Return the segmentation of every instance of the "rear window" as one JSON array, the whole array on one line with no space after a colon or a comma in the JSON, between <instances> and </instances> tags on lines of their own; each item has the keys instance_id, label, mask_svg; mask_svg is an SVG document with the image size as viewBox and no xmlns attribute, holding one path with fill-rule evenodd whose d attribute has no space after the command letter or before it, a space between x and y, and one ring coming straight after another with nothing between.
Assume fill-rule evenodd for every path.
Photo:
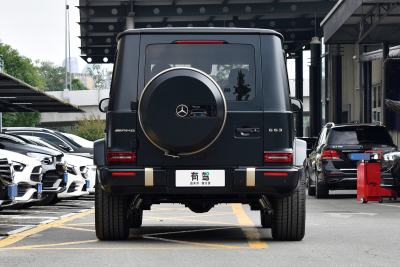
<instances>
[{"instance_id":1,"label":"rear window","mask_svg":"<svg viewBox=\"0 0 400 267\"><path fill-rule=\"evenodd\" d=\"M199 69L208 74L216 81L224 92L225 97L227 101L247 101L255 98L255 53L253 45L233 44L157 44L147 46L146 51L146 70L145 77L146 83L157 74L164 70L174 67L190 67Z\"/></svg>"},{"instance_id":2,"label":"rear window","mask_svg":"<svg viewBox=\"0 0 400 267\"><path fill-rule=\"evenodd\" d=\"M329 144L336 145L353 145L370 144L393 145L393 142L390 135L384 127L366 127L352 128L345 127L341 128L336 128L332 129L328 142Z\"/></svg>"}]
</instances>

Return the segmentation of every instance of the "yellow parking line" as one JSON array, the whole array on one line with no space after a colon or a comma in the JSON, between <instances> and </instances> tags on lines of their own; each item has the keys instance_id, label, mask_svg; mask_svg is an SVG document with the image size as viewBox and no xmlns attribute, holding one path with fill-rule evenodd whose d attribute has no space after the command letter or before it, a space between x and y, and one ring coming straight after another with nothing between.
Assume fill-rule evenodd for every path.
<instances>
[{"instance_id":1,"label":"yellow parking line","mask_svg":"<svg viewBox=\"0 0 400 267\"><path fill-rule=\"evenodd\" d=\"M22 240L27 237L55 227L60 226L65 223L68 222L90 215L94 213L94 209L92 209L80 213L71 215L61 219L45 224L39 225L31 229L12 235L4 239L0 240L0 248L3 248L11 245L17 242Z\"/></svg>"},{"instance_id":2,"label":"yellow parking line","mask_svg":"<svg viewBox=\"0 0 400 267\"><path fill-rule=\"evenodd\" d=\"M67 242L50 244L36 245L21 246L9 248L7 249L16 250L26 250L40 248L49 248L62 246L71 245L84 244L89 243L98 242L98 240L82 240L84 241L79 241Z\"/></svg>"},{"instance_id":3,"label":"yellow parking line","mask_svg":"<svg viewBox=\"0 0 400 267\"><path fill-rule=\"evenodd\" d=\"M255 224L254 223L248 216L244 210L241 204L232 204L232 209L237 219L238 223L242 226L242 230L244 233L248 241L249 247L252 248L259 249L263 249L268 247L268 245L265 241L261 241L261 235L259 231L255 228Z\"/></svg>"},{"instance_id":4,"label":"yellow parking line","mask_svg":"<svg viewBox=\"0 0 400 267\"><path fill-rule=\"evenodd\" d=\"M135 251L146 250L156 251L161 250L176 250L176 247L168 247L164 246L160 247L125 247L117 247L113 246L115 247L45 247L37 248L23 249L26 250L80 250L78 251L87 250L101 250L110 251L115 250L113 251L124 250L126 251L129 250ZM205 250L226 249L224 248L206 247L196 246L189 246L185 247L179 247L179 250ZM20 247L12 247L10 248L0 248L0 251L21 250ZM246 247L240 247L231 249L238 249L243 250L250 249L252 248Z\"/></svg>"},{"instance_id":5,"label":"yellow parking line","mask_svg":"<svg viewBox=\"0 0 400 267\"><path fill-rule=\"evenodd\" d=\"M82 228L78 227L74 227L67 225L63 225L55 227L59 229L64 229L75 230L80 231L95 232L95 230L91 229Z\"/></svg>"},{"instance_id":6,"label":"yellow parking line","mask_svg":"<svg viewBox=\"0 0 400 267\"><path fill-rule=\"evenodd\" d=\"M146 235L142 238L154 240L167 242L179 244L190 245L202 247L206 247L222 249L239 249L243 247L238 246L226 245L210 243L197 242L187 241L178 240L174 239L164 238L152 236L146 236Z\"/></svg>"}]
</instances>

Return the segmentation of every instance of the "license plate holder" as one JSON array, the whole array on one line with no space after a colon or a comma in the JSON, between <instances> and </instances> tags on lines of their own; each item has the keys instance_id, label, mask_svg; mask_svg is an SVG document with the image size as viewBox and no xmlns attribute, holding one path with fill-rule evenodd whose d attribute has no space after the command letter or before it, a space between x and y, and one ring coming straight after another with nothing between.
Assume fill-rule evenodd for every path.
<instances>
[{"instance_id":1,"label":"license plate holder","mask_svg":"<svg viewBox=\"0 0 400 267\"><path fill-rule=\"evenodd\" d=\"M37 193L40 194L43 192L43 184L42 183L38 183L37 186Z\"/></svg>"},{"instance_id":2,"label":"license plate holder","mask_svg":"<svg viewBox=\"0 0 400 267\"><path fill-rule=\"evenodd\" d=\"M63 181L66 185L68 182L68 174L66 171L63 175Z\"/></svg>"},{"instance_id":3,"label":"license plate holder","mask_svg":"<svg viewBox=\"0 0 400 267\"><path fill-rule=\"evenodd\" d=\"M371 159L371 154L369 153L350 153L348 157L349 157L349 159L354 161L369 160Z\"/></svg>"},{"instance_id":4,"label":"license plate holder","mask_svg":"<svg viewBox=\"0 0 400 267\"><path fill-rule=\"evenodd\" d=\"M225 170L176 170L175 174L175 178L176 187L225 187Z\"/></svg>"},{"instance_id":5,"label":"license plate holder","mask_svg":"<svg viewBox=\"0 0 400 267\"><path fill-rule=\"evenodd\" d=\"M8 197L11 199L15 199L13 198L17 197L18 193L18 188L17 184L10 184L12 185L8 185L7 188Z\"/></svg>"}]
</instances>

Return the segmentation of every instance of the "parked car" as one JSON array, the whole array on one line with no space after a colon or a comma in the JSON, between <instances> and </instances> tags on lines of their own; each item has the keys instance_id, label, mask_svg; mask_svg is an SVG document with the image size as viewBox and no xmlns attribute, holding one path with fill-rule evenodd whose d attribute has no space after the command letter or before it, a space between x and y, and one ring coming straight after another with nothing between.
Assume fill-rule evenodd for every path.
<instances>
[{"instance_id":1,"label":"parked car","mask_svg":"<svg viewBox=\"0 0 400 267\"><path fill-rule=\"evenodd\" d=\"M3 133L10 133L15 135L19 135L36 136L46 140L55 146L69 153L75 154L88 157L93 157L93 147L86 147L82 146L70 138L68 138L60 132L48 129L43 128L29 127L9 127L3 129Z\"/></svg>"},{"instance_id":2,"label":"parked car","mask_svg":"<svg viewBox=\"0 0 400 267\"><path fill-rule=\"evenodd\" d=\"M17 185L14 181L14 172L12 167L12 163L8 160L8 158L3 155L0 154L0 210L6 207L8 207L14 204L15 204L15 196L16 198L18 192L16 191L18 190Z\"/></svg>"},{"instance_id":3,"label":"parked car","mask_svg":"<svg viewBox=\"0 0 400 267\"><path fill-rule=\"evenodd\" d=\"M42 199L42 166L41 162L33 158L24 155L19 153L13 152L8 150L0 149L0 154L6 156L9 160L11 162L14 173L14 181L18 186L18 193L15 199L16 205L23 207L29 207Z\"/></svg>"},{"instance_id":4,"label":"parked car","mask_svg":"<svg viewBox=\"0 0 400 267\"><path fill-rule=\"evenodd\" d=\"M75 143L81 146L82 147L93 149L94 143L93 141L90 141L79 136L69 133L60 132L60 134L61 134L72 143Z\"/></svg>"},{"instance_id":5,"label":"parked car","mask_svg":"<svg viewBox=\"0 0 400 267\"><path fill-rule=\"evenodd\" d=\"M17 136L6 134L0 134L0 149L3 149L19 153L36 159L41 162L43 174L42 180L43 186L43 197L40 203L43 204L48 204L56 200L56 195L65 190L68 178L66 171L66 165L63 160L63 153L58 151L35 145L26 142Z\"/></svg>"},{"instance_id":6,"label":"parked car","mask_svg":"<svg viewBox=\"0 0 400 267\"><path fill-rule=\"evenodd\" d=\"M66 162L70 166L67 170L75 169L74 174L81 177L85 180L85 185L79 190L89 192L90 194L94 194L95 190L94 188L96 176L96 167L93 163L93 159L73 154L64 153L64 158ZM30 142L36 145L43 146L52 149L57 150L61 150L45 140L41 138L34 136L18 136L23 139L27 142ZM67 184L67 192L69 190Z\"/></svg>"},{"instance_id":7,"label":"parked car","mask_svg":"<svg viewBox=\"0 0 400 267\"><path fill-rule=\"evenodd\" d=\"M305 142L294 138L292 105L301 106L300 101L290 98L284 55L282 51L282 36L276 31L257 29L213 28L168 28L162 29L140 29L127 31L119 35L119 42L109 99L101 100L100 109L107 112L106 139L94 142L94 161L98 168L98 176L95 196L96 214L96 235L101 240L127 239L129 234L129 228L141 227L143 211L158 203L182 203L195 213L208 212L215 204L231 202L249 204L253 210L259 210L263 227L272 229L272 237L277 240L301 240L305 232L305 185L302 173L302 164L306 156ZM293 147L302 147L301 153ZM294 162L300 162L301 167L295 166Z\"/></svg>"},{"instance_id":8,"label":"parked car","mask_svg":"<svg viewBox=\"0 0 400 267\"><path fill-rule=\"evenodd\" d=\"M318 198L323 198L329 196L329 190L356 189L357 183L357 165L358 159L353 156L357 153L363 153L367 151L380 151L384 153L396 150L395 146L390 135L384 126L376 124L340 124L328 123L323 127L316 145L306 161L305 170L308 192L310 196L315 196Z\"/></svg>"},{"instance_id":9,"label":"parked car","mask_svg":"<svg viewBox=\"0 0 400 267\"><path fill-rule=\"evenodd\" d=\"M304 140L307 144L307 157L309 156L313 149L315 145L318 140L318 137L298 137L299 139Z\"/></svg>"}]
</instances>

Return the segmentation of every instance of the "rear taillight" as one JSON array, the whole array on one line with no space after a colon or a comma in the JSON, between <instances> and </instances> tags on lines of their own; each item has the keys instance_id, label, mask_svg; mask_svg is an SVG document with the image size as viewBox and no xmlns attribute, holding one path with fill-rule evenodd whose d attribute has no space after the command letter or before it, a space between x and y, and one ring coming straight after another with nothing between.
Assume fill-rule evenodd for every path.
<instances>
[{"instance_id":1,"label":"rear taillight","mask_svg":"<svg viewBox=\"0 0 400 267\"><path fill-rule=\"evenodd\" d=\"M136 152L117 152L111 151L107 153L107 162L110 163L132 163L136 162Z\"/></svg>"},{"instance_id":2,"label":"rear taillight","mask_svg":"<svg viewBox=\"0 0 400 267\"><path fill-rule=\"evenodd\" d=\"M323 150L321 155L321 159L340 159L340 153L338 151L334 150L327 149L329 150Z\"/></svg>"},{"instance_id":3,"label":"rear taillight","mask_svg":"<svg viewBox=\"0 0 400 267\"><path fill-rule=\"evenodd\" d=\"M291 151L289 152L264 152L264 162L267 163L285 163L292 164L293 162L293 152Z\"/></svg>"}]
</instances>

